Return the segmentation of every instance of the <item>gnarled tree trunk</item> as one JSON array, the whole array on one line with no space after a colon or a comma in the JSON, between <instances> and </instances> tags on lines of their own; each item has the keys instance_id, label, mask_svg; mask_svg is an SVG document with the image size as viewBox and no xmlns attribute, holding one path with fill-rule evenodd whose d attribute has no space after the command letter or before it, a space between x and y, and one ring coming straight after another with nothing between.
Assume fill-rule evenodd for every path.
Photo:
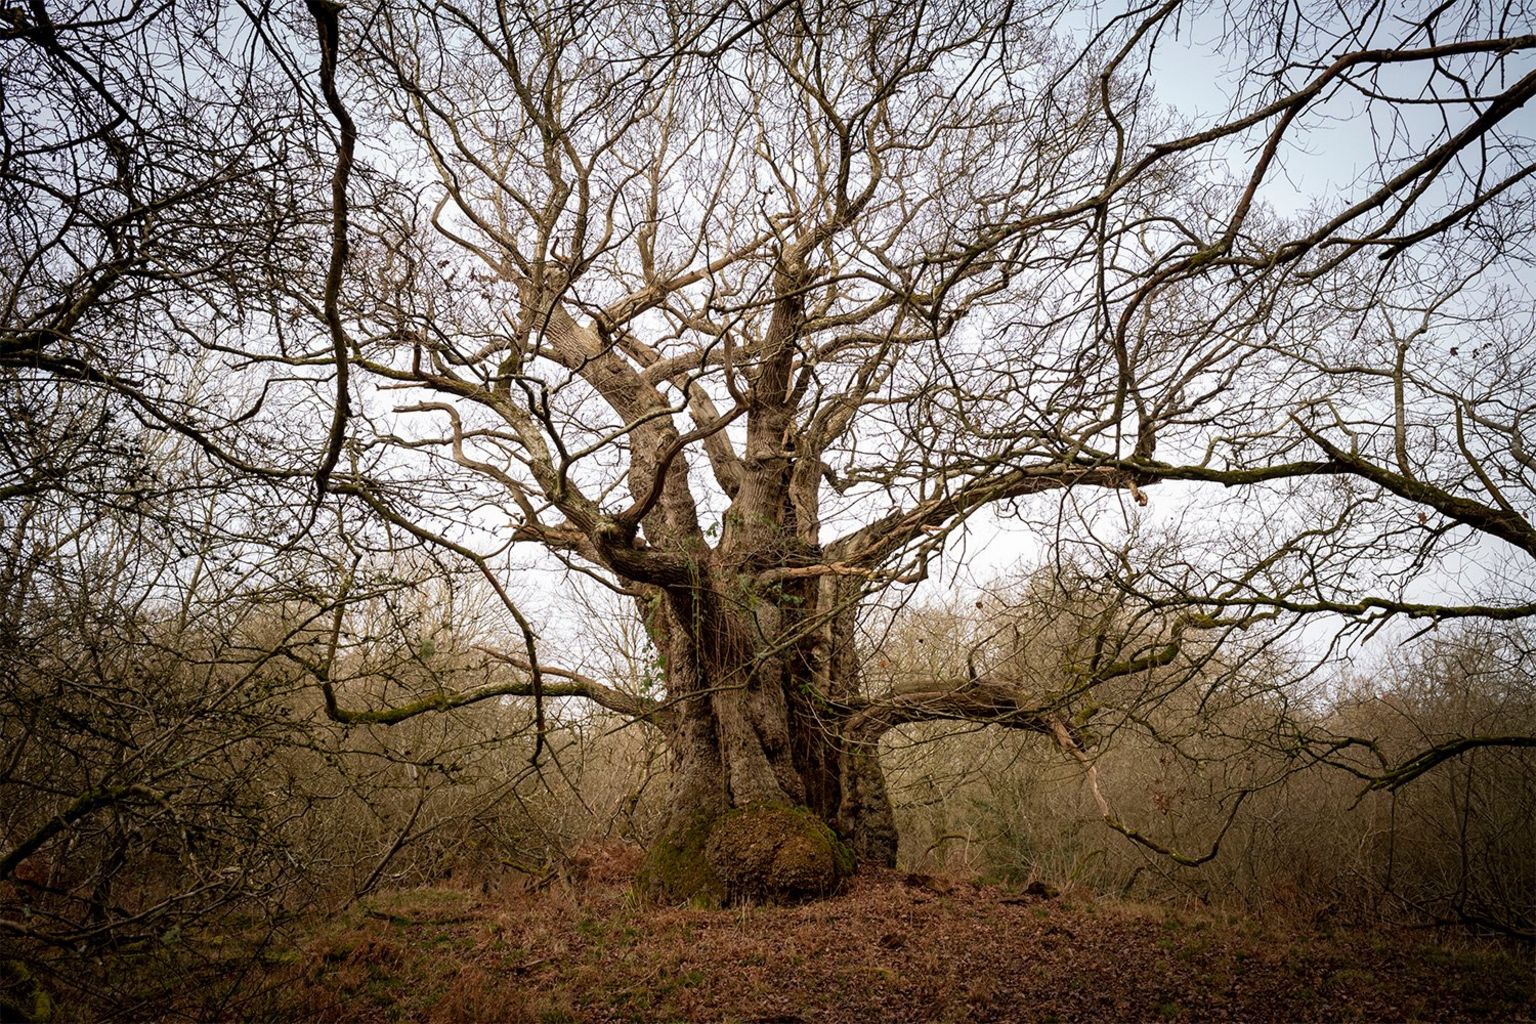
<instances>
[{"instance_id":1,"label":"gnarled tree trunk","mask_svg":"<svg viewBox=\"0 0 1536 1024\"><path fill-rule=\"evenodd\" d=\"M874 751L850 751L841 732L858 689L852 606L818 617L825 599L857 597L848 587L824 586L816 578L761 594L740 575L726 577L734 586L713 581L663 597L653 632L665 656L666 678L675 713L666 720L674 774L667 820L646 869L647 886L666 898L721 900L791 900L832 892L857 859L893 865L896 839ZM849 800L850 780L858 795Z\"/></svg>"}]
</instances>

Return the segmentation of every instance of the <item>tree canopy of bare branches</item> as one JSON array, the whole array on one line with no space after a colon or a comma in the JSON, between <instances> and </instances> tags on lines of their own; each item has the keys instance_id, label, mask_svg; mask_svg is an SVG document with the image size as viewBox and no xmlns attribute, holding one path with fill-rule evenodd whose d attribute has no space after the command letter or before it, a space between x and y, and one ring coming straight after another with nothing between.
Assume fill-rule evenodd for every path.
<instances>
[{"instance_id":1,"label":"tree canopy of bare branches","mask_svg":"<svg viewBox=\"0 0 1536 1024\"><path fill-rule=\"evenodd\" d=\"M319 0L256 20L236 87L208 96L223 70L152 48L118 66L148 82L166 59L194 68L182 98L120 84L81 56L92 32L149 40L124 22L17 9L5 30L19 105L63 83L75 104L48 116L32 108L6 143L13 276L0 356L8 370L103 388L147 423L187 436L219 465L266 481L316 481L315 509L369 517L395 538L465 559L504 602L510 628L492 654L517 675L392 709L352 704L311 664L333 718L379 722L500 696L582 697L662 729L673 755L671 818L662 846L693 862L732 856L712 830L732 809L802 805L868 860L891 862L897 841L877 755L880 735L903 722L958 718L1036 732L1080 756L1096 690L1200 657L1228 637L1331 614L1362 630L1390 621L1531 616L1532 472L1531 117L1536 41L1518 7L1476 3L1340 8L1302 3L1082 5L713 2L677 5L382 1L340 11ZM1097 546L1105 573L1164 626L1102 645L1067 681L942 677L895 695L870 692L856 628L867 600L916 584L983 510L1016 516ZM541 641L515 570L536 550L632 600L654 646L662 685L645 695L577 671ZM302 394L277 419L155 395L113 353L174 354L183 335L262 401ZM1466 735L1379 776L1395 785L1472 746L1526 739ZM1214 112L1175 103L1183 61L1209 79ZM353 574L344 556L330 576L340 636ZM719 882L658 868L658 887L678 896ZM294 424L263 449L256 424ZM296 115L263 90L282 82Z\"/></svg>"}]
</instances>

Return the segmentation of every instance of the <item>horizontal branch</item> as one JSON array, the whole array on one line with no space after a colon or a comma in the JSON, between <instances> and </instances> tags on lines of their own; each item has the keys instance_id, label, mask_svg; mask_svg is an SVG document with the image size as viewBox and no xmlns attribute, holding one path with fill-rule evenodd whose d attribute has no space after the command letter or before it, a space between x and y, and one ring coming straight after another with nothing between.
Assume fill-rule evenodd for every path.
<instances>
[{"instance_id":1,"label":"horizontal branch","mask_svg":"<svg viewBox=\"0 0 1536 1024\"><path fill-rule=\"evenodd\" d=\"M842 726L842 737L849 743L855 745L872 745L891 729L903 724L920 721L964 721L991 724L1049 734L1048 709L1032 704L1021 703L1019 693L1011 688L989 683L967 682L952 689L939 688L904 693L858 705Z\"/></svg>"},{"instance_id":2,"label":"horizontal branch","mask_svg":"<svg viewBox=\"0 0 1536 1024\"><path fill-rule=\"evenodd\" d=\"M544 676L567 680L566 684L544 684L544 695L549 696L582 696L610 710L634 718L656 721L668 715L668 708L661 702L629 693L599 682L590 677L567 669L542 665L538 669ZM532 666L524 659L484 646L476 648L517 670L532 671ZM556 691L563 689L579 689L580 693L561 693Z\"/></svg>"},{"instance_id":3,"label":"horizontal branch","mask_svg":"<svg viewBox=\"0 0 1536 1024\"><path fill-rule=\"evenodd\" d=\"M1400 473L1393 473L1355 455L1343 451L1312 431L1306 430L1307 436L1327 453L1332 461L1352 473L1404 499L1430 507L1449 518L1512 544L1532 556L1536 556L1536 529L1520 515L1458 496Z\"/></svg>"},{"instance_id":4,"label":"horizontal branch","mask_svg":"<svg viewBox=\"0 0 1536 1024\"><path fill-rule=\"evenodd\" d=\"M666 715L661 703L622 692L572 671L540 666L542 676L566 680L562 682L543 681L536 691L532 678L493 684L456 693L438 692L411 702L377 710L353 710L340 707L331 682L322 676L320 681L327 717L336 722L349 725L394 725L427 713L448 711L503 697L578 698L589 700L611 710L629 717L658 724ZM513 667L526 671L530 670L528 662L482 646L481 651Z\"/></svg>"},{"instance_id":5,"label":"horizontal branch","mask_svg":"<svg viewBox=\"0 0 1536 1024\"><path fill-rule=\"evenodd\" d=\"M1206 482L1233 487L1311 476L1348 475L1364 479L1401 498L1428 507L1457 522L1503 540L1532 555L1536 555L1536 528L1517 514L1492 507L1379 466L1352 453L1344 451L1313 430L1298 424L1308 439L1320 447L1329 458L1240 469L1223 469L1201 466L1184 466L1141 460L1113 460L1110 464L1137 475L1143 483L1174 481Z\"/></svg>"},{"instance_id":6,"label":"horizontal branch","mask_svg":"<svg viewBox=\"0 0 1536 1024\"><path fill-rule=\"evenodd\" d=\"M1373 778L1366 789L1394 791L1422 776L1442 764L1475 749L1491 747L1516 748L1536 748L1536 736L1521 735L1462 737L1437 744Z\"/></svg>"},{"instance_id":7,"label":"horizontal branch","mask_svg":"<svg viewBox=\"0 0 1536 1024\"><path fill-rule=\"evenodd\" d=\"M1341 601L1318 598L1305 601L1259 594L1252 594L1239 598L1204 596L1183 599L1159 599L1151 602L1156 608L1195 605L1205 608L1261 608L1300 614L1334 614L1355 617L1363 617L1374 613L1383 618L1394 617L1440 621L1473 618L1495 621L1512 621L1536 616L1536 603L1506 605L1480 604L1444 604L1406 601L1370 596L1354 601ZM1237 624L1250 618L1245 616L1238 620L1212 619L1210 625Z\"/></svg>"},{"instance_id":8,"label":"horizontal branch","mask_svg":"<svg viewBox=\"0 0 1536 1024\"><path fill-rule=\"evenodd\" d=\"M950 526L992 503L1075 486L1126 488L1156 480L1135 464L1109 465L1096 461L1053 463L1013 470L973 480L951 493L924 501L908 510L895 512L827 545L827 552L834 560L848 566L871 567L879 565L917 537Z\"/></svg>"}]
</instances>

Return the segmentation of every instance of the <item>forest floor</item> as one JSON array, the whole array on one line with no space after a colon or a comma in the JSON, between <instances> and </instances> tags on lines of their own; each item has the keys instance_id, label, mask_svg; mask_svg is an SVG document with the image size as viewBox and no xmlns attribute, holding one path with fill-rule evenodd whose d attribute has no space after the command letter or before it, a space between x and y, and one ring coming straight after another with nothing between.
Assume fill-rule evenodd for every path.
<instances>
[{"instance_id":1,"label":"forest floor","mask_svg":"<svg viewBox=\"0 0 1536 1024\"><path fill-rule=\"evenodd\" d=\"M649 906L629 892L634 862L609 853L579 865L578 877L529 893L437 888L376 894L313 929L299 944L272 958L264 1007L246 1001L239 1017L314 1021L540 1022L685 1021L829 1024L934 1021L1361 1021L1536 1020L1536 978L1530 953L1419 932L1304 928L1295 923L1074 896L1060 898L894 872L862 874L837 898L799 907L713 911Z\"/></svg>"}]
</instances>

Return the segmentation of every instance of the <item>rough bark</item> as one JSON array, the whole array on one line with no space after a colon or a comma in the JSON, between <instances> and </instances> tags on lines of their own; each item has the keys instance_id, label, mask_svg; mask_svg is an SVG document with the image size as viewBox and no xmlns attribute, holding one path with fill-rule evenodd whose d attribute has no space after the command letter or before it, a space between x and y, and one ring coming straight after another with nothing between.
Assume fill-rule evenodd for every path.
<instances>
[{"instance_id":1,"label":"rough bark","mask_svg":"<svg viewBox=\"0 0 1536 1024\"><path fill-rule=\"evenodd\" d=\"M857 589L811 580L797 588L747 594L738 576L735 594L706 578L693 590L664 597L654 632L664 646L668 689L678 711L667 730L673 758L668 817L648 874L650 888L667 898L719 900L724 892L718 872L682 863L703 857L716 822L732 811L748 808L801 808L862 861L888 865L895 860L895 831L874 747L850 748L842 731L860 682L853 633ZM800 880L792 892L821 892L826 886ZM741 877L730 886L733 892L757 891Z\"/></svg>"}]
</instances>

